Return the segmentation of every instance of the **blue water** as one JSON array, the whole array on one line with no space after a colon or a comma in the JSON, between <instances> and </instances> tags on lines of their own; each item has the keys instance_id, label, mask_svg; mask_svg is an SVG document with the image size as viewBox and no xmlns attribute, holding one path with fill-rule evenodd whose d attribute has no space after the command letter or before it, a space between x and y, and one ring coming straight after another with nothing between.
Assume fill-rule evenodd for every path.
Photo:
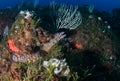
<instances>
[{"instance_id":1,"label":"blue water","mask_svg":"<svg viewBox=\"0 0 120 81\"><path fill-rule=\"evenodd\" d=\"M7 8L8 7L12 8L24 2L27 3L34 3L34 5L38 5L37 4L44 6L42 5L48 5L53 1L55 1L57 3L63 3L75 5L82 5L91 4L95 6L95 8L101 11L104 11L102 10L106 11L110 11L114 8L120 8L120 0L0 0L0 8Z\"/></svg>"}]
</instances>

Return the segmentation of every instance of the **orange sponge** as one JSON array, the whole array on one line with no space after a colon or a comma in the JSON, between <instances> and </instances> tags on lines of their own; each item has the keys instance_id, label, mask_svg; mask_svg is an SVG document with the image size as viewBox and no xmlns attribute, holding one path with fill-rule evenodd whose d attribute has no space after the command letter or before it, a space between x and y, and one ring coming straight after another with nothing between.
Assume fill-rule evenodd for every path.
<instances>
[{"instance_id":1,"label":"orange sponge","mask_svg":"<svg viewBox=\"0 0 120 81\"><path fill-rule=\"evenodd\" d=\"M8 39L7 43L8 41L8 46L11 51L15 52L19 52L19 48L16 47L13 41L14 40Z\"/></svg>"}]
</instances>

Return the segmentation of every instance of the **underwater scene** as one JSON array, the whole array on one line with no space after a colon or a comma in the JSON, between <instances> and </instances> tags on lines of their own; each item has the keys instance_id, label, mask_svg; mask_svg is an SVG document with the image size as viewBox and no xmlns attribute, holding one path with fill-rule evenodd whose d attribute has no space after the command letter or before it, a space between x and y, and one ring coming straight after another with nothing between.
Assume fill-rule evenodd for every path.
<instances>
[{"instance_id":1,"label":"underwater scene","mask_svg":"<svg viewBox=\"0 0 120 81\"><path fill-rule=\"evenodd\" d=\"M120 32L120 1L118 0L60 0L0 0L0 81L120 81L120 36L119 38Z\"/></svg>"}]
</instances>

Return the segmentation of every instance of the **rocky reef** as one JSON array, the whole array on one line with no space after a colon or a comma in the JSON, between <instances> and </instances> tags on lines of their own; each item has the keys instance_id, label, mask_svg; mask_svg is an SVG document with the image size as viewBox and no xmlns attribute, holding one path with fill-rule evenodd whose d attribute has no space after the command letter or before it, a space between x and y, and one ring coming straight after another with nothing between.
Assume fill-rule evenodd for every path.
<instances>
[{"instance_id":1,"label":"rocky reef","mask_svg":"<svg viewBox=\"0 0 120 81\"><path fill-rule=\"evenodd\" d=\"M120 67L119 50L118 43L112 30L112 26L103 18L106 18L97 14L102 14L94 10L94 6L87 6L75 7L67 5L61 5L53 4L46 7L37 8L32 8L32 11L30 7L24 8L20 8L23 10L15 11L10 10L6 12L13 15L9 17L7 13L1 14L6 16L0 16L1 37L0 44L0 79L3 81L59 81L112 81L118 81L120 80L119 76L120 72L119 71ZM10 19L10 21L2 20L4 18ZM5 12L4 9L1 13ZM2 22L5 22L3 26Z\"/></svg>"}]
</instances>

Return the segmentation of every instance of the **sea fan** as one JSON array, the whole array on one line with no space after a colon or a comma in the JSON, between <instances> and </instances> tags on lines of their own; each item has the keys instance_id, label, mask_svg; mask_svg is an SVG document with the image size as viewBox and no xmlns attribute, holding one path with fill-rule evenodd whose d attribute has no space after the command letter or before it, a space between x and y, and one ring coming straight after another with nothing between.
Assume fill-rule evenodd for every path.
<instances>
[{"instance_id":1,"label":"sea fan","mask_svg":"<svg viewBox=\"0 0 120 81\"><path fill-rule=\"evenodd\" d=\"M82 17L80 11L78 11L78 7L77 6L67 5L64 4L58 5L54 3L53 2L50 6L51 12L51 16L53 16L53 19L52 19L54 23L54 26L57 27L58 30L62 28L71 29L69 30L77 28L82 22Z\"/></svg>"}]
</instances>

